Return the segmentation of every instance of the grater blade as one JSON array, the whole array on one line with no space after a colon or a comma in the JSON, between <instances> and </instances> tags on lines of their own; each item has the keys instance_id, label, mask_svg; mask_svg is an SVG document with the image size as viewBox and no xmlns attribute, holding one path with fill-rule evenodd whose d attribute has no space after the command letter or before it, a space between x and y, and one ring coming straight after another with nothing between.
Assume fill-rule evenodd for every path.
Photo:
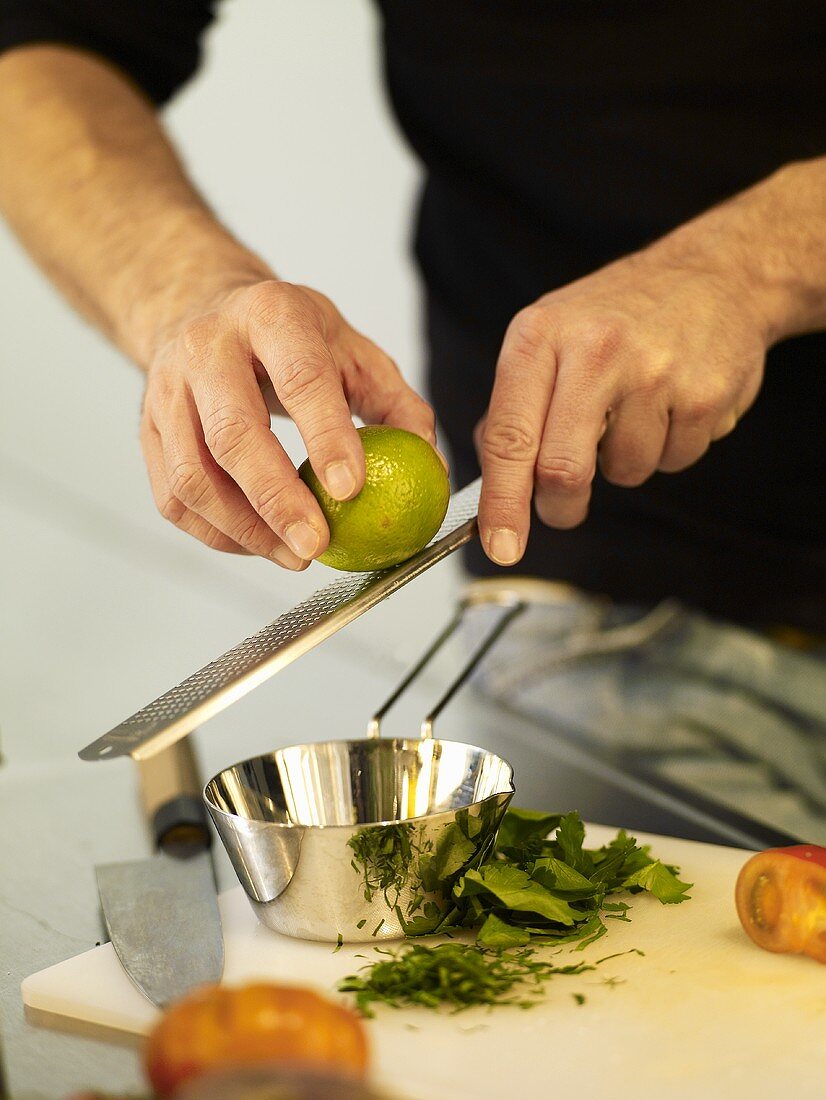
<instances>
[{"instance_id":1,"label":"grater blade","mask_svg":"<svg viewBox=\"0 0 826 1100\"><path fill-rule=\"evenodd\" d=\"M452 496L444 522L431 543L412 558L390 569L366 573L345 573L269 624L177 685L80 751L79 757L87 761L107 760L126 755L139 760L155 755L187 734L308 651L472 539L477 531L476 519L482 479L478 479Z\"/></svg>"}]
</instances>

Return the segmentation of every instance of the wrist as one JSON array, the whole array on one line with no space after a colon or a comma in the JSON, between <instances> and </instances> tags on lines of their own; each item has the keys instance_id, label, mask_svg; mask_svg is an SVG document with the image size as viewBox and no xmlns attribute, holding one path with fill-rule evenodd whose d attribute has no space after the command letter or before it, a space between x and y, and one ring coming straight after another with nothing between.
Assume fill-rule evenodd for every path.
<instances>
[{"instance_id":1,"label":"wrist","mask_svg":"<svg viewBox=\"0 0 826 1100\"><path fill-rule=\"evenodd\" d=\"M210 217L204 219L197 212L195 218L184 218L173 228L169 227L161 247L153 250L150 265L137 277L132 272L128 283L117 290L123 307L117 310L116 339L122 349L145 370L160 348L176 335L188 322L217 310L234 291L274 278L274 273L264 261L243 246Z\"/></svg>"},{"instance_id":2,"label":"wrist","mask_svg":"<svg viewBox=\"0 0 826 1100\"><path fill-rule=\"evenodd\" d=\"M666 261L705 272L724 281L735 298L751 314L767 348L785 338L826 325L826 294L821 264L813 264L806 226L813 235L822 215L824 161L795 163L785 166L760 183L685 224L652 245L648 251Z\"/></svg>"}]
</instances>

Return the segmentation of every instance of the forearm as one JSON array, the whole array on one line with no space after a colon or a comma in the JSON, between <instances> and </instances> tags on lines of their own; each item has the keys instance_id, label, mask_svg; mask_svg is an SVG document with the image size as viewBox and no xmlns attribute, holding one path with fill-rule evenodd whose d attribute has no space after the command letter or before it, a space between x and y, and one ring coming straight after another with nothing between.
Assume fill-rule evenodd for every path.
<instances>
[{"instance_id":1,"label":"forearm","mask_svg":"<svg viewBox=\"0 0 826 1100\"><path fill-rule=\"evenodd\" d=\"M792 335L826 328L826 157L786 165L763 181L691 221L654 244L649 251L657 258L670 258L678 266L714 267L742 283L743 293L753 296L759 316L764 319L767 345Z\"/></svg>"},{"instance_id":2,"label":"forearm","mask_svg":"<svg viewBox=\"0 0 826 1100\"><path fill-rule=\"evenodd\" d=\"M34 258L75 305L144 368L170 330L192 313L209 310L211 298L225 294L228 287L253 283L273 276L266 264L240 244L219 224L187 178L149 103L118 72L91 56L69 48L40 45L9 51L0 60L0 202L8 220Z\"/></svg>"}]
</instances>

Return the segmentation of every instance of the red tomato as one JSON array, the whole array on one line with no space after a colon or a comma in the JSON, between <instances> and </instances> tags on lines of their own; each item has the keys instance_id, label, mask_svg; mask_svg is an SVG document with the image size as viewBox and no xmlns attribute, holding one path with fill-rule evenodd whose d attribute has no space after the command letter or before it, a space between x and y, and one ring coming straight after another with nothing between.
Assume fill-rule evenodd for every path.
<instances>
[{"instance_id":1,"label":"red tomato","mask_svg":"<svg viewBox=\"0 0 826 1100\"><path fill-rule=\"evenodd\" d=\"M742 868L738 877L735 894L738 915L747 934L760 946L770 951L804 954L826 964L826 849L808 844L779 849L771 849L753 856Z\"/></svg>"},{"instance_id":2,"label":"red tomato","mask_svg":"<svg viewBox=\"0 0 826 1100\"><path fill-rule=\"evenodd\" d=\"M265 984L256 984L236 989L213 986L200 988L171 1007L150 1035L144 1050L144 1065L154 1090L163 1097L171 1096L182 1083L215 1067L266 1062L310 1066L316 1069L333 1069L359 1079L365 1075L368 1061L366 1035L356 1014L306 989Z\"/></svg>"},{"instance_id":3,"label":"red tomato","mask_svg":"<svg viewBox=\"0 0 826 1100\"><path fill-rule=\"evenodd\" d=\"M826 868L826 848L810 845L797 845L775 850L784 854L816 863L820 866Z\"/></svg>"}]
</instances>

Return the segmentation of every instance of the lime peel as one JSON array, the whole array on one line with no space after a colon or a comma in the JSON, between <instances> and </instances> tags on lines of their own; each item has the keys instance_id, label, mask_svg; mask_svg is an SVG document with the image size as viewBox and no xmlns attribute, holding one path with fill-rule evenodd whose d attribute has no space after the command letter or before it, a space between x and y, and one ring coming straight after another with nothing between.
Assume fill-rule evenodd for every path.
<instances>
[{"instance_id":1,"label":"lime peel","mask_svg":"<svg viewBox=\"0 0 826 1100\"><path fill-rule=\"evenodd\" d=\"M357 496L347 501L334 500L326 491L307 460L299 467L299 474L315 496L330 529L330 543L318 560L336 569L360 572L382 569L401 563L425 547L437 532L447 511L450 493L448 477L436 451L426 440L405 430L384 425L374 425L357 429L365 454L366 477L364 486Z\"/></svg>"}]
</instances>

